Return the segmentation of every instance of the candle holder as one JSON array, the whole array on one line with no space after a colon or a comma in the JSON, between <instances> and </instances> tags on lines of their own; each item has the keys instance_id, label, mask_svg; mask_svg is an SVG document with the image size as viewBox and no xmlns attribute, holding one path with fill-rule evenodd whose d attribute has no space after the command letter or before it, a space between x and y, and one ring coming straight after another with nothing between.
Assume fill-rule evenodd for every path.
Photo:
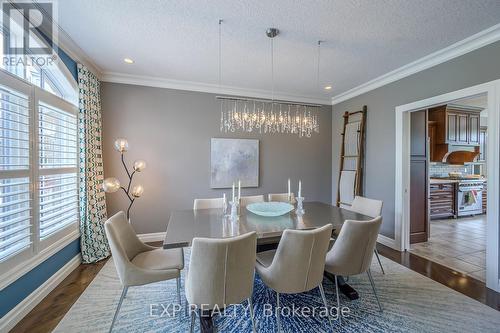
<instances>
[{"instance_id":1,"label":"candle holder","mask_svg":"<svg viewBox=\"0 0 500 333\"><path fill-rule=\"evenodd\" d=\"M233 222L234 221L238 220L239 214L238 216L238 212L239 202L237 201L232 201L230 202L231 208L230 218Z\"/></svg>"},{"instance_id":2,"label":"candle holder","mask_svg":"<svg viewBox=\"0 0 500 333\"><path fill-rule=\"evenodd\" d=\"M228 203L225 195L224 194L222 208L223 212L223 216L226 216L227 214L228 207Z\"/></svg>"},{"instance_id":3,"label":"candle holder","mask_svg":"<svg viewBox=\"0 0 500 333\"><path fill-rule=\"evenodd\" d=\"M305 213L303 206L304 197L296 197L295 199L297 203L296 214L301 215Z\"/></svg>"}]
</instances>

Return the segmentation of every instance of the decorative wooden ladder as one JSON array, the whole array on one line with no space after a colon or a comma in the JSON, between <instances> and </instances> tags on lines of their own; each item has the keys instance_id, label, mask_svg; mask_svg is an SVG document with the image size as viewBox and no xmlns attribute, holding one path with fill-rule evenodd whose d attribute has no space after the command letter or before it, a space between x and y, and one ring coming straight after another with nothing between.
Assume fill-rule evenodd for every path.
<instances>
[{"instance_id":1,"label":"decorative wooden ladder","mask_svg":"<svg viewBox=\"0 0 500 333\"><path fill-rule=\"evenodd\" d=\"M364 163L365 137L365 124L366 120L367 106L365 105L362 110L353 112L345 112L343 116L344 120L342 135L342 143L340 155L340 161L338 181L337 204L338 207L350 207L354 196L363 194L362 182Z\"/></svg>"}]
</instances>

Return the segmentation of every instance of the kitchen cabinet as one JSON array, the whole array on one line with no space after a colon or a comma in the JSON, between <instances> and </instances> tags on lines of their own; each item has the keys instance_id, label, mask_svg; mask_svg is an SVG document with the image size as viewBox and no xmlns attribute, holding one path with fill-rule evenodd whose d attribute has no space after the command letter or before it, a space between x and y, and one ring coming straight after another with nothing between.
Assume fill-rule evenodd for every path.
<instances>
[{"instance_id":1,"label":"kitchen cabinet","mask_svg":"<svg viewBox=\"0 0 500 333\"><path fill-rule=\"evenodd\" d=\"M480 114L469 114L468 117L468 143L472 145L479 145L480 143Z\"/></svg>"},{"instance_id":2,"label":"kitchen cabinet","mask_svg":"<svg viewBox=\"0 0 500 333\"><path fill-rule=\"evenodd\" d=\"M472 162L479 154L479 149L481 137L480 122L480 114L481 108L448 104L428 109L428 126L430 157L430 162L440 162L454 164L463 164L466 162Z\"/></svg>"},{"instance_id":3,"label":"kitchen cabinet","mask_svg":"<svg viewBox=\"0 0 500 333\"><path fill-rule=\"evenodd\" d=\"M487 127L481 127L479 137L479 142L480 152L478 157L478 161L480 162L484 162L486 161L487 151Z\"/></svg>"},{"instance_id":4,"label":"kitchen cabinet","mask_svg":"<svg viewBox=\"0 0 500 333\"><path fill-rule=\"evenodd\" d=\"M456 182L444 183L435 184L431 182L429 191L430 197L429 196L430 218L435 219L451 217L457 217L456 197L457 187L456 189L457 183Z\"/></svg>"},{"instance_id":5,"label":"kitchen cabinet","mask_svg":"<svg viewBox=\"0 0 500 333\"><path fill-rule=\"evenodd\" d=\"M480 135L480 113L483 108L480 108L448 104L429 109L429 121L435 122L436 126L436 141L432 144L442 144L465 145L475 146L479 145Z\"/></svg>"}]
</instances>

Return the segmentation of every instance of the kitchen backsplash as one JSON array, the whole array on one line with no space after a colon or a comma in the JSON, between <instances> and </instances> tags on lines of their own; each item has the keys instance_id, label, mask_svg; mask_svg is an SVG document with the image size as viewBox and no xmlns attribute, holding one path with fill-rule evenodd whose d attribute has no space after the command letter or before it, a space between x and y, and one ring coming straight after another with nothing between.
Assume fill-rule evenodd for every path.
<instances>
[{"instance_id":1,"label":"kitchen backsplash","mask_svg":"<svg viewBox=\"0 0 500 333\"><path fill-rule=\"evenodd\" d=\"M430 177L447 177L450 172L460 172L464 174L466 174L470 173L471 166L463 165L453 165L441 163L430 163L429 166L429 173Z\"/></svg>"}]
</instances>

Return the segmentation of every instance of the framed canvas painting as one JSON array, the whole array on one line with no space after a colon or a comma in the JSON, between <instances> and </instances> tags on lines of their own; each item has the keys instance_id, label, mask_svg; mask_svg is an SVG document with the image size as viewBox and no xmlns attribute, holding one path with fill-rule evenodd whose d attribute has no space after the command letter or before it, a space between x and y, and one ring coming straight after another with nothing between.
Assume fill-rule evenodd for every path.
<instances>
[{"instance_id":1,"label":"framed canvas painting","mask_svg":"<svg viewBox=\"0 0 500 333\"><path fill-rule=\"evenodd\" d=\"M259 140L251 139L241 139L211 138L211 188L229 188L240 179L242 187L259 187Z\"/></svg>"}]
</instances>

